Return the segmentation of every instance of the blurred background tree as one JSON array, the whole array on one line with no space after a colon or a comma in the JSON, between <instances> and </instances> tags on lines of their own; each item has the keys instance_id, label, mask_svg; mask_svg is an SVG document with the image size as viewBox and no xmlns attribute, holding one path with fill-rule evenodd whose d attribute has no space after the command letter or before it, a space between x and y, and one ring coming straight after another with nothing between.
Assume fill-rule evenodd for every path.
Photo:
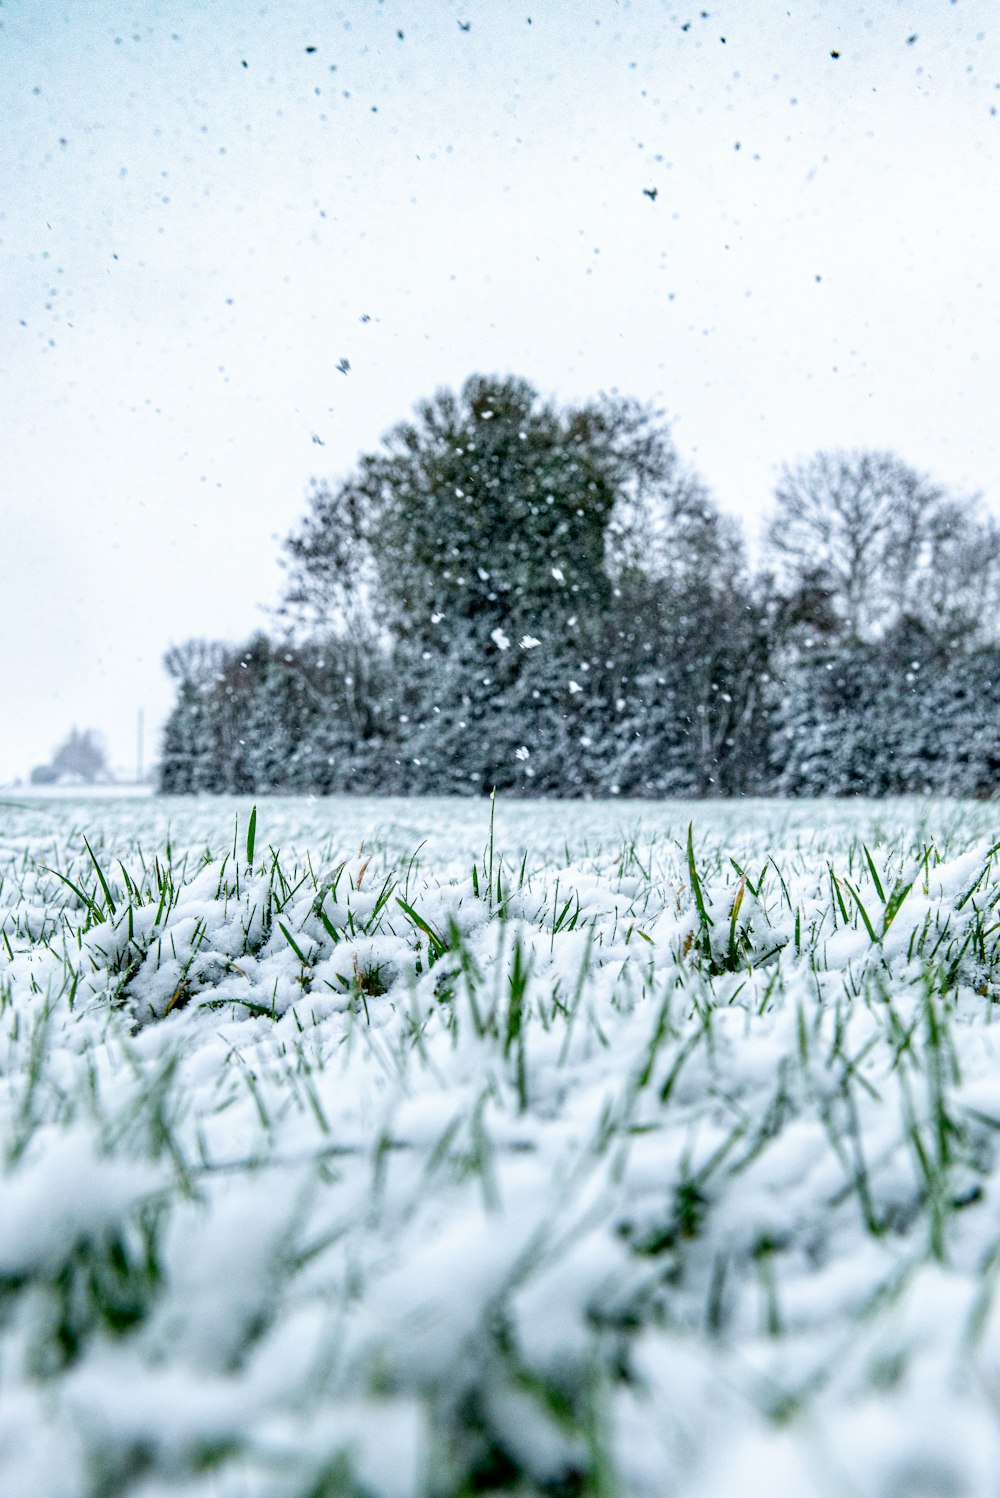
<instances>
[{"instance_id":1,"label":"blurred background tree","mask_svg":"<svg viewBox=\"0 0 1000 1498\"><path fill-rule=\"evenodd\" d=\"M498 789L533 795L877 794L940 791L989 794L1000 765L1000 529L975 499L958 496L887 451L821 452L782 470L758 566L752 567L738 522L720 512L702 481L682 464L661 412L617 396L559 408L521 378L474 375L458 391L438 390L337 485L314 482L303 520L284 546L288 580L274 640L261 633L237 648L192 641L167 655L179 696L165 733L161 786L170 790L298 790L476 794Z\"/></svg>"},{"instance_id":2,"label":"blurred background tree","mask_svg":"<svg viewBox=\"0 0 1000 1498\"><path fill-rule=\"evenodd\" d=\"M99 734L93 729L79 730L74 726L67 737L56 750L49 764L35 767L30 776L31 783L36 785L55 784L61 781L90 784L113 781L113 776L107 761L106 750Z\"/></svg>"}]
</instances>

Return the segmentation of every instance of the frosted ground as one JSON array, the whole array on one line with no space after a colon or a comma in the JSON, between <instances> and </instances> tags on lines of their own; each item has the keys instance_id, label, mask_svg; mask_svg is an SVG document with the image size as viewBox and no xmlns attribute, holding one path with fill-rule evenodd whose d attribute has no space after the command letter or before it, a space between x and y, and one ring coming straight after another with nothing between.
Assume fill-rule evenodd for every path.
<instances>
[{"instance_id":1,"label":"frosted ground","mask_svg":"<svg viewBox=\"0 0 1000 1498\"><path fill-rule=\"evenodd\" d=\"M280 801L249 803L57 799L0 805L0 1494L13 1498L317 1498L336 1495L550 1494L908 1498L1000 1494L1000 1132L1000 860L994 807L953 803L499 804L465 801Z\"/></svg>"}]
</instances>

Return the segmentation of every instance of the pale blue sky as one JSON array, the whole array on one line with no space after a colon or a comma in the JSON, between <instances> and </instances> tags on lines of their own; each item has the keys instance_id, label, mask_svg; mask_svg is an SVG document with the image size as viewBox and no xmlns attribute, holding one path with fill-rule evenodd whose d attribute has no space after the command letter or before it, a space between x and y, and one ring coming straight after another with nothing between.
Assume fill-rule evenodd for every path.
<instances>
[{"instance_id":1,"label":"pale blue sky","mask_svg":"<svg viewBox=\"0 0 1000 1498\"><path fill-rule=\"evenodd\" d=\"M171 700L159 661L165 646L194 634L241 639L279 591L278 542L300 515L310 475L338 476L420 397L475 370L519 372L556 397L577 398L614 387L667 408L678 446L728 508L752 521L766 509L778 464L828 445L880 445L1000 508L1000 303L994 269L1000 225L1000 48L993 0L674 3L546 0L358 0L336 7L307 0L186 0L8 0L0 6L0 399L3 403L0 782L45 759L72 724L104 730L116 762L132 761L136 709L144 705L151 738Z\"/></svg>"}]
</instances>

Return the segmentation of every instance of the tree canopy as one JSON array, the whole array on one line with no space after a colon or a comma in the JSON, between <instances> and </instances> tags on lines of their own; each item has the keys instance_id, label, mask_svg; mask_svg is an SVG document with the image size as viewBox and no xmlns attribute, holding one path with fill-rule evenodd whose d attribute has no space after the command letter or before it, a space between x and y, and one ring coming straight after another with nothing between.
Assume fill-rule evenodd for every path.
<instances>
[{"instance_id":1,"label":"tree canopy","mask_svg":"<svg viewBox=\"0 0 1000 1498\"><path fill-rule=\"evenodd\" d=\"M289 539L290 579L286 602L290 611L305 610L315 620L343 620L360 593L366 593L373 617L385 628L436 638L471 626L483 638L515 619L542 621L606 605L610 587L607 558L612 521L625 537L641 508L664 504L687 483L668 430L657 413L632 401L608 397L562 410L542 399L527 380L476 375L457 394L445 389L417 406L414 420L397 425L384 437L380 452L363 456L355 473L337 487L316 486L302 527Z\"/></svg>"},{"instance_id":2,"label":"tree canopy","mask_svg":"<svg viewBox=\"0 0 1000 1498\"><path fill-rule=\"evenodd\" d=\"M739 524L719 511L704 483L681 462L661 412L615 395L561 407L520 378L477 375L424 401L340 482L315 481L304 518L285 545L288 580L278 639L259 635L237 649L193 641L167 657L179 694L164 740L164 789L424 792L664 795L924 791L986 793L998 774L1000 734L1000 530L974 499L958 496L886 451L822 452L782 470L760 567L749 566Z\"/></svg>"}]
</instances>

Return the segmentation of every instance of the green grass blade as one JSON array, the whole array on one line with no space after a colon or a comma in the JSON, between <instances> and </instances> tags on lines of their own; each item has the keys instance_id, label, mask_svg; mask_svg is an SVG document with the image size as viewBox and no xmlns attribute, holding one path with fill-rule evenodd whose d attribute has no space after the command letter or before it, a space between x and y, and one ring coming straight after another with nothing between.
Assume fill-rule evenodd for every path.
<instances>
[{"instance_id":1,"label":"green grass blade","mask_svg":"<svg viewBox=\"0 0 1000 1498\"><path fill-rule=\"evenodd\" d=\"M880 901L885 904L886 898L883 886L872 856L866 844L862 844L863 850L874 885Z\"/></svg>"},{"instance_id":2,"label":"green grass blade","mask_svg":"<svg viewBox=\"0 0 1000 1498\"><path fill-rule=\"evenodd\" d=\"M288 929L283 922L278 921L278 926L288 944L303 966L309 966L310 964L296 941Z\"/></svg>"},{"instance_id":3,"label":"green grass blade","mask_svg":"<svg viewBox=\"0 0 1000 1498\"><path fill-rule=\"evenodd\" d=\"M114 914L117 909L109 886L103 871L85 835L84 843L95 868L99 882L104 893L109 911Z\"/></svg>"},{"instance_id":4,"label":"green grass blade","mask_svg":"<svg viewBox=\"0 0 1000 1498\"><path fill-rule=\"evenodd\" d=\"M687 844L687 860L689 876L698 914L703 949L706 955L710 954L710 932L713 922L708 910L701 881L696 866L693 841L693 821L689 826Z\"/></svg>"},{"instance_id":5,"label":"green grass blade","mask_svg":"<svg viewBox=\"0 0 1000 1498\"><path fill-rule=\"evenodd\" d=\"M435 960L448 950L447 942L415 909L401 898L397 896L396 902L410 921L414 925L426 935L431 947L432 959Z\"/></svg>"},{"instance_id":6,"label":"green grass blade","mask_svg":"<svg viewBox=\"0 0 1000 1498\"><path fill-rule=\"evenodd\" d=\"M842 881L847 888L859 912L860 916L873 944L877 944L880 939L877 935L856 887L845 877Z\"/></svg>"}]
</instances>

